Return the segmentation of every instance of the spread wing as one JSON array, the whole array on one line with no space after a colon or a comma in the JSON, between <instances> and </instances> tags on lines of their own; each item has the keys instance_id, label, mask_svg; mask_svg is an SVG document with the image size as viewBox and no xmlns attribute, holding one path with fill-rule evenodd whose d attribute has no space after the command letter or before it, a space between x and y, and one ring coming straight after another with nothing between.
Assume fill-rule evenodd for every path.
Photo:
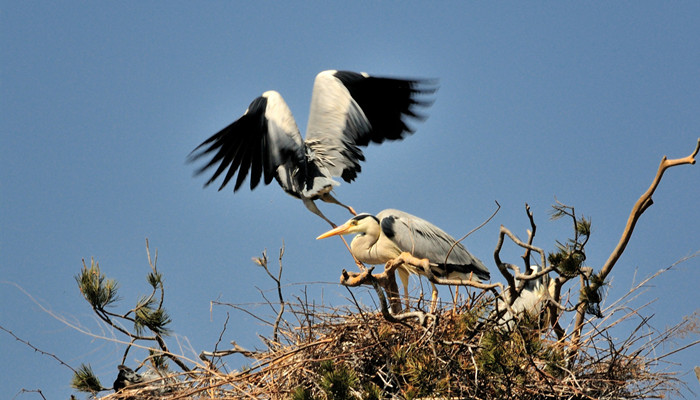
<instances>
[{"instance_id":1,"label":"spread wing","mask_svg":"<svg viewBox=\"0 0 700 400\"><path fill-rule=\"evenodd\" d=\"M438 227L427 221L407 213L397 210L388 209L381 212L377 215L381 225L382 233L395 243L402 251L406 251L419 258L426 258L432 263L437 263L442 274L448 275L452 272L460 272L467 273L473 271L480 279L488 280L490 276L488 269L482 262L475 257L460 243L455 244L456 240L451 236ZM447 266L443 265L447 256Z\"/></svg>"},{"instance_id":2,"label":"spread wing","mask_svg":"<svg viewBox=\"0 0 700 400\"><path fill-rule=\"evenodd\" d=\"M243 116L206 140L191 152L187 160L192 161L211 155L211 159L194 173L198 175L219 164L217 168L209 180L205 184L205 188L226 171L219 190L226 186L233 176L238 172L233 192L239 189L250 171L250 190L255 188L263 177L266 185L272 181L279 166L288 163L305 170L305 154L304 145L298 128L289 108L279 93L272 90L253 100Z\"/></svg>"},{"instance_id":3,"label":"spread wing","mask_svg":"<svg viewBox=\"0 0 700 400\"><path fill-rule=\"evenodd\" d=\"M316 162L327 169L331 176L340 177L350 183L361 170L359 162L365 159L359 146L367 146L370 142L381 143L387 140L400 140L414 131L406 123L408 119L425 119L415 109L428 107L433 102L418 100L419 95L434 93L436 89L434 81L402 79L378 77L346 71L329 70L319 73L316 77L313 90L306 136L306 144L313 152Z\"/></svg>"}]
</instances>

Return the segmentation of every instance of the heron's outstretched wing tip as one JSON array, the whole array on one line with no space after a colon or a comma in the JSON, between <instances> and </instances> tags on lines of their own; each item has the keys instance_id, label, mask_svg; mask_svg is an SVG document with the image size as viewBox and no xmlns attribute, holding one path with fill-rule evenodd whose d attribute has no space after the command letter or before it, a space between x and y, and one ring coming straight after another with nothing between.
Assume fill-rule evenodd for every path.
<instances>
[{"instance_id":1,"label":"heron's outstretched wing tip","mask_svg":"<svg viewBox=\"0 0 700 400\"><path fill-rule=\"evenodd\" d=\"M200 158L206 153L201 152L200 150L201 146L202 145L198 146L194 149L186 156L185 163L187 164L191 164L198 160Z\"/></svg>"},{"instance_id":2,"label":"heron's outstretched wing tip","mask_svg":"<svg viewBox=\"0 0 700 400\"><path fill-rule=\"evenodd\" d=\"M223 189L237 172L234 188L234 192L240 188L249 172L251 173L250 184L252 190L258 185L264 169L265 183L270 183L278 166L288 161L291 154L303 146L300 134L287 105L276 91L268 91L253 100L244 114L232 123L204 141L188 154L186 160L188 164L212 153L211 159L203 166L195 170L195 175L199 175L215 165L219 166L205 186L209 185L228 169L218 190Z\"/></svg>"},{"instance_id":3,"label":"heron's outstretched wing tip","mask_svg":"<svg viewBox=\"0 0 700 400\"><path fill-rule=\"evenodd\" d=\"M427 93L433 93L439 90L440 84L440 78L418 78L413 80L417 86L422 86L418 89L422 92Z\"/></svg>"},{"instance_id":4,"label":"heron's outstretched wing tip","mask_svg":"<svg viewBox=\"0 0 700 400\"><path fill-rule=\"evenodd\" d=\"M428 116L418 110L430 107L435 100L428 96L438 90L438 79L382 77L348 71L329 70L321 72L314 85L306 142L317 156L317 162L322 163L334 177L341 177L349 183L360 172L359 162L365 160L359 147L367 146L370 142L381 143L387 140L400 140L410 134L415 133L415 129L407 124L408 120L424 121Z\"/></svg>"}]
</instances>

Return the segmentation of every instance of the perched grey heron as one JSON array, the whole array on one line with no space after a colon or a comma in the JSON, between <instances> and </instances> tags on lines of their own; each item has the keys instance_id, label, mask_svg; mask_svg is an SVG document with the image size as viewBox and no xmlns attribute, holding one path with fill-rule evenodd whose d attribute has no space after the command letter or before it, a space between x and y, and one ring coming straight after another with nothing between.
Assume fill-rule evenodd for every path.
<instances>
[{"instance_id":1,"label":"perched grey heron","mask_svg":"<svg viewBox=\"0 0 700 400\"><path fill-rule=\"evenodd\" d=\"M143 382L143 377L139 374L134 371L130 368L124 365L118 365L118 375L116 379L113 384L113 388L115 392L132 385Z\"/></svg>"},{"instance_id":2,"label":"perched grey heron","mask_svg":"<svg viewBox=\"0 0 700 400\"><path fill-rule=\"evenodd\" d=\"M361 262L369 264L383 264L398 257L401 253L406 252L417 258L428 259L431 264L431 271L435 276L448 279L481 281L490 279L490 274L486 266L451 236L430 222L402 211L387 208L375 216L365 213L353 217L344 224L321 235L316 239L321 239L336 235L357 234L350 243L351 254ZM404 264L397 269L404 288L405 299L408 303L408 281L410 273L424 275L423 270ZM437 288L431 281L432 289L431 307L435 307L437 299Z\"/></svg>"},{"instance_id":3,"label":"perched grey heron","mask_svg":"<svg viewBox=\"0 0 700 400\"><path fill-rule=\"evenodd\" d=\"M172 385L176 383L176 379L168 376L167 370L157 370L153 368L148 368L144 373L138 373L124 365L118 365L118 375L113 384L114 391L117 392L122 389L131 387L138 384L141 389L150 394L163 394L171 391Z\"/></svg>"},{"instance_id":4,"label":"perched grey heron","mask_svg":"<svg viewBox=\"0 0 700 400\"><path fill-rule=\"evenodd\" d=\"M314 200L318 199L343 206L355 215L352 208L340 202L331 195L332 189L340 184L332 178L339 177L350 184L361 170L359 162L365 159L360 147L368 144L402 139L414 130L405 123L408 118L424 119L415 109L429 106L431 101L419 100L418 96L433 93L436 89L434 81L380 77L346 71L327 70L320 73L315 78L305 139L303 140L290 110L280 94L275 91L267 91L254 100L240 118L206 140L193 150L187 158L192 161L211 154L211 160L196 171L197 175L218 164L213 176L204 184L205 188L223 174L220 190L238 173L233 192L240 188L249 172L251 191L263 180L267 186L274 178L287 193L302 200L308 209L335 226L315 205Z\"/></svg>"},{"instance_id":5,"label":"perched grey heron","mask_svg":"<svg viewBox=\"0 0 700 400\"><path fill-rule=\"evenodd\" d=\"M548 273L538 278L526 281L520 293L511 306L511 310L515 313L515 317L519 319L526 315L534 317L540 314L544 308L546 299L551 296L554 289L554 281L550 279ZM508 330L513 330L515 323L515 319L511 313L501 301L498 307L499 312L504 312L503 316L498 319L498 326L507 327ZM531 266L532 274L538 273L538 266ZM506 302L508 299L508 290L504 291L506 298Z\"/></svg>"}]
</instances>

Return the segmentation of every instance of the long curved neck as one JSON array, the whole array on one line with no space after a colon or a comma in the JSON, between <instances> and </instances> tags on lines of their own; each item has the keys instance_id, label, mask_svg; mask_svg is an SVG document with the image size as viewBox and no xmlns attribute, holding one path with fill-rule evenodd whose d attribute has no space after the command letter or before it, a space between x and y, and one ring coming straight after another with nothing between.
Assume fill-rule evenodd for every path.
<instances>
[{"instance_id":1,"label":"long curved neck","mask_svg":"<svg viewBox=\"0 0 700 400\"><path fill-rule=\"evenodd\" d=\"M369 225L366 232L357 234L352 240L350 246L353 254L360 262L371 264L380 264L387 261L380 258L378 254L377 247L380 236L380 229L379 224L374 223Z\"/></svg>"}]
</instances>

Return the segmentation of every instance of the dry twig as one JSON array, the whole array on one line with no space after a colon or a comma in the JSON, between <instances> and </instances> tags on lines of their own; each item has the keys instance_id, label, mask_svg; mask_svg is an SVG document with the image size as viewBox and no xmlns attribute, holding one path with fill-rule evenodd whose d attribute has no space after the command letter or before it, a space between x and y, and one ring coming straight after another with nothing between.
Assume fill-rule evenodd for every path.
<instances>
[{"instance_id":1,"label":"dry twig","mask_svg":"<svg viewBox=\"0 0 700 400\"><path fill-rule=\"evenodd\" d=\"M650 207L653 203L652 196L658 186L665 171L669 168L680 165L689 164L694 165L696 161L695 158L700 148L700 139L698 139L696 146L692 153L688 156L683 158L668 160L664 155L658 168L656 175L649 188L641 196L633 206L627 221L627 224L617 245L603 266L598 274L599 279L591 284L590 291L596 291L611 271L623 253L630 239L637 222L644 211ZM577 307L575 323L573 334L571 341L571 348L574 352L578 346L585 319L585 312L587 304L581 302Z\"/></svg>"}]
</instances>

